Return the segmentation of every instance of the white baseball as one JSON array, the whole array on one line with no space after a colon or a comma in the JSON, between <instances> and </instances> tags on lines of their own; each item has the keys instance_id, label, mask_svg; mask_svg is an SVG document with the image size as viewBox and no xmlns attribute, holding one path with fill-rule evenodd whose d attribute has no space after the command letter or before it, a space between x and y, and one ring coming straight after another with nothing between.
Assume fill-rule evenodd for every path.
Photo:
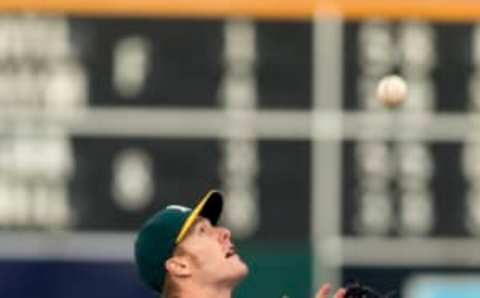
<instances>
[{"instance_id":1,"label":"white baseball","mask_svg":"<svg viewBox=\"0 0 480 298\"><path fill-rule=\"evenodd\" d=\"M408 89L407 84L404 79L397 75L389 75L380 80L377 89L377 98L384 104L389 107L393 107L397 106L405 101L407 96Z\"/></svg>"}]
</instances>

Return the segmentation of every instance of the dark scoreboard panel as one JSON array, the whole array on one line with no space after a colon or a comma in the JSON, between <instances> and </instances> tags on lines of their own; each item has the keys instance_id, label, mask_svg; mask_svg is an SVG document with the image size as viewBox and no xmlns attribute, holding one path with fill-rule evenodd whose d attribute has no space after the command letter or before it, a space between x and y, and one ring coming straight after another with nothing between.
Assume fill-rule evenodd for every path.
<instances>
[{"instance_id":1,"label":"dark scoreboard panel","mask_svg":"<svg viewBox=\"0 0 480 298\"><path fill-rule=\"evenodd\" d=\"M204 107L216 105L216 95L222 73L222 49L223 45L222 22L218 21L168 20L142 19L77 19L72 21L73 37L81 50L83 61L88 68L90 83L90 106L121 106L128 107L151 106L175 106ZM133 37L140 37L147 45L148 66L144 86L137 94L128 98L123 97L116 89L113 82L114 74L116 48L121 41Z\"/></svg>"},{"instance_id":2,"label":"dark scoreboard panel","mask_svg":"<svg viewBox=\"0 0 480 298\"><path fill-rule=\"evenodd\" d=\"M71 18L72 40L88 73L89 85L88 108L145 108L216 109L221 112L223 108L219 94L223 78L228 70L225 54L225 20L114 18ZM70 197L75 216L73 229L84 231L134 231L147 216L162 206L175 203L191 205L202 193L211 188L222 188L224 180L223 166L226 158L223 138L186 138L104 137L84 135L72 138L77 169L70 184ZM310 231L310 140L259 140L256 146L259 169L254 181L258 190L260 217L260 225L251 238L265 241L308 240ZM256 51L253 74L256 83L257 107L263 110L287 109L308 111L311 107L312 98L312 25L307 22L254 22ZM150 198L142 207L125 210L115 197L115 160L132 150L148 156L148 175L151 175ZM123 41L139 37L146 46L147 65L144 84L134 95L126 96L119 91L115 81L119 47Z\"/></svg>"},{"instance_id":3,"label":"dark scoreboard panel","mask_svg":"<svg viewBox=\"0 0 480 298\"><path fill-rule=\"evenodd\" d=\"M73 40L89 73L90 93L90 106L113 106L136 107L144 106L197 107L213 107L218 105L218 90L221 78L225 71L224 42L224 20L162 19L111 18L105 19L94 18L90 19L71 19ZM309 109L311 107L312 43L311 39L312 25L307 22L287 22L283 23L257 22L255 39L257 51L256 55L255 70L258 92L258 106L265 109L276 108ZM140 92L130 98L125 98L116 91L113 81L113 74L116 46L123 40L130 37L140 37L148 43L149 63L145 86Z\"/></svg>"},{"instance_id":4,"label":"dark scoreboard panel","mask_svg":"<svg viewBox=\"0 0 480 298\"><path fill-rule=\"evenodd\" d=\"M465 213L468 207L466 200L468 185L464 171L463 151L464 144L456 142L428 142L423 145L434 167L433 175L425 182L426 186L431 193L431 201L434 217L433 228L426 233L426 237L467 237L471 235L467 229ZM358 168L355 153L359 146L357 143L351 141L343 143L343 177L342 181L343 203L343 234L352 236L358 234L358 211L361 207L359 201L362 181L364 177ZM399 177L389 179L386 192L393 212L391 220L391 225L386 234L391 237L398 237L400 232L398 223L402 209L400 198L405 190L401 188ZM390 151L390 161L396 169L393 170L398 172L399 162L396 156L395 146L397 143L390 142L386 145Z\"/></svg>"},{"instance_id":5,"label":"dark scoreboard panel","mask_svg":"<svg viewBox=\"0 0 480 298\"><path fill-rule=\"evenodd\" d=\"M435 61L430 73L434 84L436 100L434 110L440 112L467 112L471 107L468 100L469 79L474 67L474 25L465 23L431 23L431 27L433 35L432 43L434 48ZM358 81L361 70L360 59L361 43L359 42L362 23L351 22L344 25L344 74L343 79L345 83L343 109L348 110L360 110L360 103L358 97ZM399 22L389 23L387 30L393 40L394 46L397 47L401 35ZM403 61L402 53L398 53L398 48L394 48L386 55L399 62ZM398 65L391 70L398 73L400 70Z\"/></svg>"},{"instance_id":6,"label":"dark scoreboard panel","mask_svg":"<svg viewBox=\"0 0 480 298\"><path fill-rule=\"evenodd\" d=\"M219 186L218 168L219 156L219 150L217 142L213 140L179 140L139 139L112 138L107 139L85 138L75 138L74 143L75 152L78 168L71 183L71 202L74 207L76 220L75 229L82 230L106 230L115 231L136 230L144 220L158 209L169 204L181 204L192 205L210 188ZM128 208L128 204L122 203L121 193L114 188L121 188L116 181L123 170L115 166L115 160L125 152L137 152L148 157L144 175L149 177L127 176L127 179L137 179L139 184L149 181L149 185L143 186L149 190L138 190L137 200L143 200L142 205L134 208ZM134 171L136 169L129 169L127 163L125 172Z\"/></svg>"},{"instance_id":7,"label":"dark scoreboard panel","mask_svg":"<svg viewBox=\"0 0 480 298\"><path fill-rule=\"evenodd\" d=\"M88 72L89 86L89 107L116 108L172 107L190 109L204 108L223 109L219 94L222 79L227 71L224 20L108 18L75 18L70 21L72 28L72 40ZM150 212L163 204L179 200L191 204L205 189L222 186L223 139L183 139L94 137L82 136L73 139L77 170L71 184L71 198L76 214L74 229L132 230ZM313 107L313 24L308 22L260 22L254 22L256 51L253 72L258 100L256 105L259 110L274 111L281 109L309 112ZM280 210L296 210L292 227L286 225L283 230L286 238L308 239L310 187L311 183L310 141L265 141L258 139L259 172L256 182L259 191L262 226L255 238L283 238L275 227L285 214ZM434 101L431 113L444 112L464 113L471 108L468 90L469 78L473 71L473 26L469 24L437 24L431 25L435 60L429 75L434 87ZM467 183L462 169L464 142L458 140L430 141L424 146L435 169L426 184L432 194L434 213L434 226L428 236L464 236L468 234L462 221ZM151 173L154 178L154 199L141 211L124 211L113 203L110 186L113 175L113 158L121 151L130 147L139 148L149 155L153 165ZM148 54L145 84L134 96L126 97L118 91L114 81L117 49L123 40L140 36L148 45ZM363 70L360 59L362 23L349 23L344 25L344 85L343 110L353 112L365 112L359 98L359 78ZM348 235L357 234L355 218L359 208L358 187L362 180L355 157L359 142L350 140L340 140L343 144L343 166L341 180L343 200L343 232ZM399 189L398 182L394 176L389 186L395 213L399 210L398 201ZM401 36L400 23L391 23L388 31L394 41ZM395 143L385 139L395 159ZM397 235L396 227L392 226L386 234ZM399 64L402 60L402 54L395 53ZM401 71L398 66L392 71Z\"/></svg>"},{"instance_id":8,"label":"dark scoreboard panel","mask_svg":"<svg viewBox=\"0 0 480 298\"><path fill-rule=\"evenodd\" d=\"M257 53L258 57L257 68L257 79L259 99L259 107L267 109L272 108L301 109L310 109L312 106L312 75L313 55L312 40L313 26L309 23L302 23L288 22L282 23L262 22L258 22L256 26L257 34Z\"/></svg>"},{"instance_id":9,"label":"dark scoreboard panel","mask_svg":"<svg viewBox=\"0 0 480 298\"><path fill-rule=\"evenodd\" d=\"M221 164L224 158L221 141L210 139L169 139L87 138L81 137L73 139L75 158L78 165L70 187L71 204L75 212L74 230L87 231L135 231L146 218L161 207L171 204L183 204L192 206L210 188L222 189ZM310 151L308 142L271 140L258 142L258 157L260 161L260 170L256 179L259 191L260 224L257 231L253 234L252 239L263 241L308 241L310 230L309 224ZM119 187L115 180L122 176L126 175L128 179L140 179L138 184L151 179L151 186L143 186L150 189L137 196L148 196L148 198L136 198L142 202L134 205L122 201L122 193L114 190ZM122 170L118 160L125 152L149 157L144 175L151 175L150 178L137 178L126 173L122 174ZM135 171L135 167L125 171Z\"/></svg>"}]
</instances>

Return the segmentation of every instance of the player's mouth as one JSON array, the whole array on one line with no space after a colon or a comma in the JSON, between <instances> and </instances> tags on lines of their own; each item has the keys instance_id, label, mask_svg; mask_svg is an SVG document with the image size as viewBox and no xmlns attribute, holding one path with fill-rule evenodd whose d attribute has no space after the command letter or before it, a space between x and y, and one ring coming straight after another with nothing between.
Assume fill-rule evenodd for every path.
<instances>
[{"instance_id":1,"label":"player's mouth","mask_svg":"<svg viewBox=\"0 0 480 298\"><path fill-rule=\"evenodd\" d=\"M232 257L236 255L235 247L233 246L231 246L228 250L225 256L227 259Z\"/></svg>"}]
</instances>

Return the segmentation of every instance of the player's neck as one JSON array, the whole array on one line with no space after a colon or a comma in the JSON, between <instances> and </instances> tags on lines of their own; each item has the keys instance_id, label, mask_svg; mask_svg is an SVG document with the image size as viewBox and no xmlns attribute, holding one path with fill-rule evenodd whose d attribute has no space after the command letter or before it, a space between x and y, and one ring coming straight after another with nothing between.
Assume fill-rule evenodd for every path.
<instances>
[{"instance_id":1,"label":"player's neck","mask_svg":"<svg viewBox=\"0 0 480 298\"><path fill-rule=\"evenodd\" d=\"M228 288L191 288L187 289L183 289L180 293L179 298L231 298L232 296L232 289Z\"/></svg>"}]
</instances>

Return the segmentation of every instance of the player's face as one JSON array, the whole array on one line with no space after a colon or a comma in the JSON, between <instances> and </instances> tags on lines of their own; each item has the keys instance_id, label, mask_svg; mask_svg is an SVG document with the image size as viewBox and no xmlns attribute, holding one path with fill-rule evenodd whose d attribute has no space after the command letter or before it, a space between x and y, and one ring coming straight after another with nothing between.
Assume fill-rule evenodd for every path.
<instances>
[{"instance_id":1,"label":"player's face","mask_svg":"<svg viewBox=\"0 0 480 298\"><path fill-rule=\"evenodd\" d=\"M224 227L214 226L205 218L199 217L196 222L192 227L188 235L180 244L183 250L194 256L195 262L192 262L192 276L201 283L234 286L248 273L248 269L246 265L236 253L235 248L230 237L230 231Z\"/></svg>"}]
</instances>

